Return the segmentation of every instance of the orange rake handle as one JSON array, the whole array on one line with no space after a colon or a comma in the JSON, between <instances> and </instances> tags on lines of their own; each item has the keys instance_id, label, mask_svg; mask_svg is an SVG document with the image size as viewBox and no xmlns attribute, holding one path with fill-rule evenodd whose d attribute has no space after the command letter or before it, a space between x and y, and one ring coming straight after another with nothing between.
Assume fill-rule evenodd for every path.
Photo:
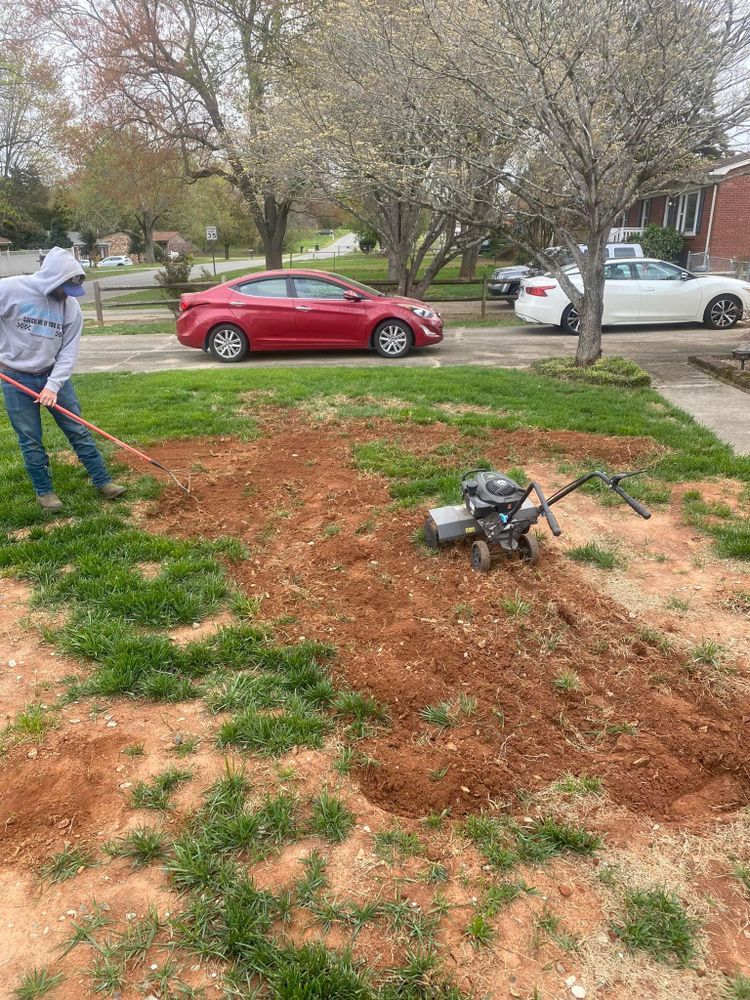
<instances>
[{"instance_id":1,"label":"orange rake handle","mask_svg":"<svg viewBox=\"0 0 750 1000\"><path fill-rule=\"evenodd\" d=\"M172 471L153 458L107 432L76 414L58 404L55 404L48 409L54 409L81 425L95 432L125 450L133 454L141 460L153 465L171 476L180 488L189 494L189 490L180 482ZM0 371L0 379L39 402L39 394L8 376Z\"/></svg>"}]
</instances>

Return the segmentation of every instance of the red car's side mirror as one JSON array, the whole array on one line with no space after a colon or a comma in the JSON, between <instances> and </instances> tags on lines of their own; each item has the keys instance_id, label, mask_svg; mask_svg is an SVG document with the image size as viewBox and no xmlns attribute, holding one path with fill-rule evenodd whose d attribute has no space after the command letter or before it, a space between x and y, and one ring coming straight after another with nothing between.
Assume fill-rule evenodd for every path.
<instances>
[{"instance_id":1,"label":"red car's side mirror","mask_svg":"<svg viewBox=\"0 0 750 1000\"><path fill-rule=\"evenodd\" d=\"M348 301L357 302L361 301L362 297L358 293L350 289L344 291L343 298Z\"/></svg>"}]
</instances>

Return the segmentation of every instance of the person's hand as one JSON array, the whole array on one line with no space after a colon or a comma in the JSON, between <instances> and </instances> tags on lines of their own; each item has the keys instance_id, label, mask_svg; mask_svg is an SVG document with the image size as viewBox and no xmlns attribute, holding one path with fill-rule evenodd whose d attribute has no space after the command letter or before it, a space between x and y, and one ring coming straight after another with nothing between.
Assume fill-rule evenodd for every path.
<instances>
[{"instance_id":1,"label":"person's hand","mask_svg":"<svg viewBox=\"0 0 750 1000\"><path fill-rule=\"evenodd\" d=\"M55 405L57 402L57 394L46 388L43 388L39 395L38 405L50 407Z\"/></svg>"}]
</instances>

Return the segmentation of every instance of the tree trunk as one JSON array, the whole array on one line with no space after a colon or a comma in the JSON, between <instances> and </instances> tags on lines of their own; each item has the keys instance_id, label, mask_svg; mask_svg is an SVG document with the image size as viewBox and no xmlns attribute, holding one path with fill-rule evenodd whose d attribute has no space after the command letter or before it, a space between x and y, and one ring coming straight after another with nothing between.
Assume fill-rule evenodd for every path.
<instances>
[{"instance_id":1,"label":"tree trunk","mask_svg":"<svg viewBox=\"0 0 750 1000\"><path fill-rule=\"evenodd\" d=\"M226 243L224 245L224 258L227 262L230 258L230 244Z\"/></svg>"},{"instance_id":2,"label":"tree trunk","mask_svg":"<svg viewBox=\"0 0 750 1000\"><path fill-rule=\"evenodd\" d=\"M459 280L473 280L475 276L480 247L478 245L468 248L464 251L462 256L459 274Z\"/></svg>"},{"instance_id":3,"label":"tree trunk","mask_svg":"<svg viewBox=\"0 0 750 1000\"><path fill-rule=\"evenodd\" d=\"M590 240L581 268L584 290L578 310L580 318L579 336L575 362L577 367L587 367L599 359L602 353L601 346L604 287L603 251L606 235L598 233L595 238Z\"/></svg>"}]
</instances>

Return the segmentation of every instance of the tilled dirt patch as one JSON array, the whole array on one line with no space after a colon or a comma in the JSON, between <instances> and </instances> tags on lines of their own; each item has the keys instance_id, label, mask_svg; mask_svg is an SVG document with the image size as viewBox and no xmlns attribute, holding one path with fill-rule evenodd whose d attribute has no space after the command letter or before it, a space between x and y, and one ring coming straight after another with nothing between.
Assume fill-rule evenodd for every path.
<instances>
[{"instance_id":1,"label":"tilled dirt patch","mask_svg":"<svg viewBox=\"0 0 750 1000\"><path fill-rule=\"evenodd\" d=\"M505 563L486 576L471 573L464 548L429 555L413 542L425 512L393 509L385 478L358 473L352 458L352 443L384 438L420 455L448 442L456 448L450 463L460 464L461 435L455 428L368 421L313 423L299 411L265 411L264 436L247 444L231 438L172 443L152 450L160 461L178 468L192 467L193 501L171 490L144 515L152 530L205 536L230 535L246 541L253 555L236 569L237 581L247 593L263 597L262 617L283 619L289 636L330 640L339 648L338 672L350 686L368 691L388 705L393 725L370 739L362 749L375 761L358 775L364 792L375 804L399 816L419 816L448 809L456 816L498 802L513 804L518 793L532 791L569 770L600 775L612 800L656 818L695 824L750 802L750 775L745 754L750 706L741 686L721 699L687 663L684 653L663 650L646 639L638 617L596 587L597 573L572 564L549 537L537 568ZM529 473L550 476L550 456L574 460L587 456L622 468L639 464L651 442L578 434L517 431L488 438L484 453L500 470L522 460ZM473 708L458 715L452 728L439 729L420 718L424 708L463 694ZM591 509L617 533L618 522L633 516L624 508L600 509L591 498L579 495L569 503L572 511ZM658 542L667 521L673 529L677 513L657 513L642 529ZM524 615L510 613L500 602L519 596L529 607ZM555 681L565 672L577 674L576 690L560 690Z\"/></svg>"}]
</instances>

